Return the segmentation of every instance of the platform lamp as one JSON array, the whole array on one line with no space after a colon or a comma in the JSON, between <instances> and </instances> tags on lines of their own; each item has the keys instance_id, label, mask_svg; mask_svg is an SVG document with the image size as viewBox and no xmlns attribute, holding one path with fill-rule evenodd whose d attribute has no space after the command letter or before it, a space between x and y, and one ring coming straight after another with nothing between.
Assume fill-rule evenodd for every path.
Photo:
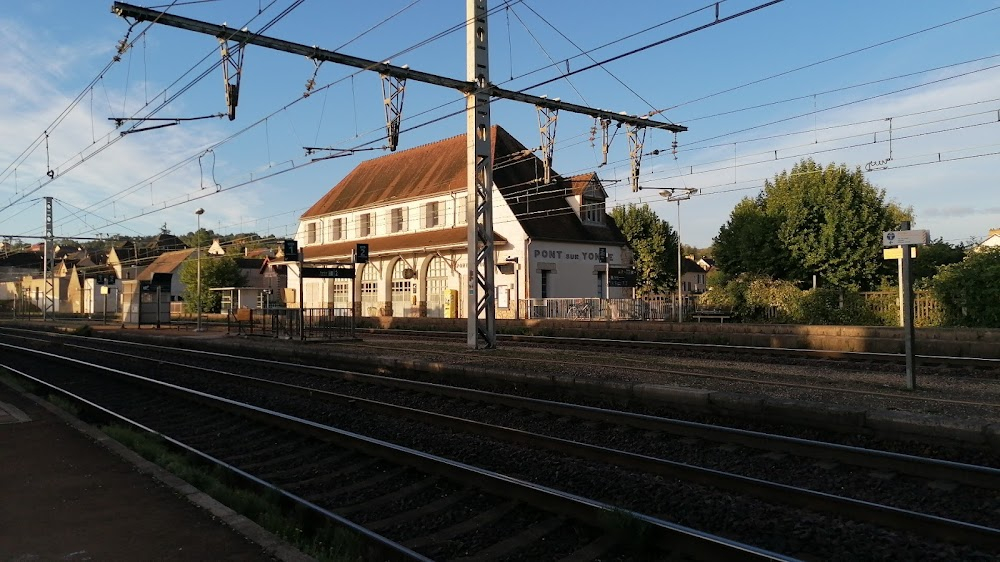
<instances>
[{"instance_id":1,"label":"platform lamp","mask_svg":"<svg viewBox=\"0 0 1000 562\"><path fill-rule=\"evenodd\" d=\"M684 200L690 199L691 195L700 191L694 188L672 188L660 191L659 194L671 202L676 201L677 205L677 263L678 267L677 276L677 296L678 309L677 323L683 322L682 272L681 223L680 202Z\"/></svg>"},{"instance_id":2,"label":"platform lamp","mask_svg":"<svg viewBox=\"0 0 1000 562\"><path fill-rule=\"evenodd\" d=\"M196 240L196 256L197 270L196 274L197 280L196 287L197 293L197 317L196 332L203 332L202 321L202 302L201 279L200 224L200 217L204 212L204 208L198 208L195 212L197 219L197 229L195 234Z\"/></svg>"}]
</instances>

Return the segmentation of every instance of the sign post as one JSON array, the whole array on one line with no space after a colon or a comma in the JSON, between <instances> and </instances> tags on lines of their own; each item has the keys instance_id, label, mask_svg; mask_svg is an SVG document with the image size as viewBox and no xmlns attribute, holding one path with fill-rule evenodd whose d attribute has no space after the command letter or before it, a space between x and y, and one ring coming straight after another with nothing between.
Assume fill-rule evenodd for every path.
<instances>
[{"instance_id":1,"label":"sign post","mask_svg":"<svg viewBox=\"0 0 1000 562\"><path fill-rule=\"evenodd\" d=\"M911 247L929 243L929 230L909 230L910 221L903 221L900 225L900 230L883 232L883 246L889 247L898 246L900 250L899 259L900 315L903 328L905 361L906 365L906 384L908 389L912 390L916 389L915 366L915 332L913 314L913 295L911 273Z\"/></svg>"}]
</instances>

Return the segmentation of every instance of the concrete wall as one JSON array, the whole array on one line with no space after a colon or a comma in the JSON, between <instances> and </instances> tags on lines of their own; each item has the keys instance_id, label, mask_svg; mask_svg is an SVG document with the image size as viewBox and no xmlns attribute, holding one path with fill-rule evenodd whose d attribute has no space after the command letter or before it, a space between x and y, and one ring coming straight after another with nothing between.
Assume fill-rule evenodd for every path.
<instances>
[{"instance_id":1,"label":"concrete wall","mask_svg":"<svg viewBox=\"0 0 1000 562\"><path fill-rule=\"evenodd\" d=\"M497 332L636 340L738 345L783 348L882 353L903 353L903 331L897 327L818 326L772 324L639 322L622 321L516 320L497 319ZM934 328L916 328L916 353L920 355L967 357L1000 358L1000 329ZM463 331L467 325L465 319L413 318L381 318L379 326L387 328L445 330Z\"/></svg>"}]
</instances>

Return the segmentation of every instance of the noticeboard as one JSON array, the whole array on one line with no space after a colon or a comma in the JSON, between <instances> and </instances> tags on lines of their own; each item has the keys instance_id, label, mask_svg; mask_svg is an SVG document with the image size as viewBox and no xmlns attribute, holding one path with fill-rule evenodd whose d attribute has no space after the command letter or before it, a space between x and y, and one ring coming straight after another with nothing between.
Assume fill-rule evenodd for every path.
<instances>
[{"instance_id":1,"label":"noticeboard","mask_svg":"<svg viewBox=\"0 0 1000 562\"><path fill-rule=\"evenodd\" d=\"M610 267L608 270L608 287L635 287L637 284L637 274L636 270L632 268L616 267Z\"/></svg>"}]
</instances>

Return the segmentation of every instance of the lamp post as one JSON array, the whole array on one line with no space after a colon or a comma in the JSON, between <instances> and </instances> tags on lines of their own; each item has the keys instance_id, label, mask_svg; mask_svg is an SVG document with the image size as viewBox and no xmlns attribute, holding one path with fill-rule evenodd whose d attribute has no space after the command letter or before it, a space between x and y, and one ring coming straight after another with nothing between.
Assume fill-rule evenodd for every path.
<instances>
[{"instance_id":1,"label":"lamp post","mask_svg":"<svg viewBox=\"0 0 1000 562\"><path fill-rule=\"evenodd\" d=\"M201 262L200 239L200 217L204 212L204 208L198 208L195 212L197 217L196 244L197 280L196 287L197 317L196 332L203 332L202 321L202 302L201 279Z\"/></svg>"},{"instance_id":2,"label":"lamp post","mask_svg":"<svg viewBox=\"0 0 1000 562\"><path fill-rule=\"evenodd\" d=\"M682 278L681 234L680 209L680 203L681 201L690 199L691 195L700 191L694 188L673 188L660 191L659 194L671 202L676 201L677 205L677 265L678 269L677 274L677 296L678 309L677 323L683 322Z\"/></svg>"}]
</instances>

